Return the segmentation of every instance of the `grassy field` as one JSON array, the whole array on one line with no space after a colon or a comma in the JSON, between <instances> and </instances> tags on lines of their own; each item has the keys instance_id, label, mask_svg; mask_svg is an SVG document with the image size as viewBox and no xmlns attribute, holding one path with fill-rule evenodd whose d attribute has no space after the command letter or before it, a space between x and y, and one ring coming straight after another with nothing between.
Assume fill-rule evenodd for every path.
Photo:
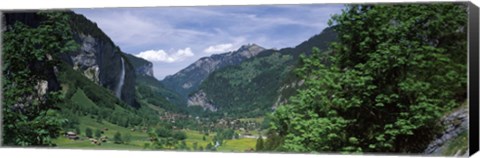
<instances>
[{"instance_id":1,"label":"grassy field","mask_svg":"<svg viewBox=\"0 0 480 158\"><path fill-rule=\"evenodd\" d=\"M148 134L141 130L137 130L133 131L129 128L122 127L103 120L99 121L94 117L86 116L81 116L79 119L80 140L71 140L63 136L53 141L60 148L89 149L107 149L130 150L143 150L145 144L150 142L148 139ZM191 152L193 149L193 144L197 142L197 149L204 148L210 143L214 144L212 140L216 133L211 133L207 136L198 131L190 130L182 130L186 133L187 137L185 141ZM228 151L241 152L255 147L256 140L249 138L243 138L235 140L225 140L223 145L218 148L217 151L221 151L228 152ZM97 105L87 97L83 91L80 89L74 93L71 100L86 107L93 107ZM85 134L88 127L92 130L92 135L95 136L95 131L99 130L103 131L102 136L108 137L108 140L100 145L92 144ZM123 136L129 133L131 140L129 143L119 144L115 144L113 141L114 134L118 132ZM123 110L117 105L115 105L115 110ZM253 118L252 121L262 121L258 118ZM149 106L152 110L159 111L164 109L155 109ZM204 136L206 140L202 140ZM154 129L157 127L151 127Z\"/></svg>"},{"instance_id":2,"label":"grassy field","mask_svg":"<svg viewBox=\"0 0 480 158\"><path fill-rule=\"evenodd\" d=\"M101 149L130 149L134 150L143 149L143 145L148 142L147 138L147 134L140 131L136 131L134 132L129 129L118 126L104 121L100 123L93 119L89 117L82 117L80 120L80 128L81 132L79 140L71 140L66 138L62 136L54 141L60 148L78 148ZM85 135L86 128L91 128L94 134L96 129L103 130L101 129L107 128L108 130L103 132L102 136L108 136L108 141L99 145L92 144L88 138ZM127 144L114 144L113 139L114 135L117 131L124 135L128 133L131 135L131 142Z\"/></svg>"},{"instance_id":3,"label":"grassy field","mask_svg":"<svg viewBox=\"0 0 480 158\"><path fill-rule=\"evenodd\" d=\"M251 149L255 149L256 139L246 138L240 138L242 139L226 140L223 145L218 148L217 151L232 152L243 152L246 150Z\"/></svg>"},{"instance_id":4,"label":"grassy field","mask_svg":"<svg viewBox=\"0 0 480 158\"><path fill-rule=\"evenodd\" d=\"M55 140L55 142L59 148L68 148L91 149L107 149L130 150L142 150L145 143L149 143L147 134L142 131L132 131L129 129L122 127L103 121L102 123L98 123L96 120L89 117L82 117L80 125L81 135L80 133L81 140L71 140L64 137L63 136ZM217 151L228 152L241 152L255 147L256 140L248 138L240 138L242 139L229 140L225 140L223 145L218 148ZM208 143L212 142L212 139L215 133L211 133L209 136L205 136L205 142L203 139L204 134L200 133L199 131L189 130L184 130L187 135L186 143L190 150L193 150L193 143L197 142L197 147L200 148L200 146L204 148L206 147ZM103 133L102 136L106 136L110 139L105 143L98 145L92 144L85 135L85 130L87 127L92 129L94 131L98 129L108 128L108 131L104 131L104 135ZM131 136L132 141L128 144L117 144L113 143L113 135L118 131L123 135L129 133Z\"/></svg>"}]
</instances>

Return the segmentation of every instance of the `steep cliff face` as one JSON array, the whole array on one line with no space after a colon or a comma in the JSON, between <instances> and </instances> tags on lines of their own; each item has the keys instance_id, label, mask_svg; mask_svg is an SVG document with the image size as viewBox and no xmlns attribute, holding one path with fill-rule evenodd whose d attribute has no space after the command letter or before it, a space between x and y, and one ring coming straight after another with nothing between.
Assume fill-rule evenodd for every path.
<instances>
[{"instance_id":1,"label":"steep cliff face","mask_svg":"<svg viewBox=\"0 0 480 158\"><path fill-rule=\"evenodd\" d=\"M166 77L162 82L167 88L177 92L182 96L186 98L191 92L196 90L203 80L204 80L214 71L229 65L235 65L239 64L246 59L252 58L257 55L265 49L255 44L248 44L250 45L245 45L235 51L221 54L217 54L207 57L202 58L190 65L186 68L173 75Z\"/></svg>"},{"instance_id":2,"label":"steep cliff face","mask_svg":"<svg viewBox=\"0 0 480 158\"><path fill-rule=\"evenodd\" d=\"M130 54L126 54L127 59L130 61L135 70L136 75L139 76L147 76L154 77L153 70L153 64L145 59L139 58Z\"/></svg>"},{"instance_id":3,"label":"steep cliff face","mask_svg":"<svg viewBox=\"0 0 480 158\"><path fill-rule=\"evenodd\" d=\"M135 71L131 63L126 58L126 54L121 51L110 39L110 38L99 29L96 24L85 18L84 16L71 13L71 22L75 41L80 45L80 50L66 54L62 58L76 70L81 71L88 78L98 84L110 90L115 93L116 92L117 97L133 107L137 107L138 105L135 100Z\"/></svg>"},{"instance_id":4,"label":"steep cliff face","mask_svg":"<svg viewBox=\"0 0 480 158\"><path fill-rule=\"evenodd\" d=\"M74 40L80 47L77 51L65 53L57 57L82 73L88 78L94 82L110 90L114 93L118 88L118 85L122 83L119 98L128 104L135 107L139 105L135 100L134 88L135 80L135 73L130 62L125 62L122 67L122 59L125 55L110 39L110 38L99 29L96 24L87 19L83 15L78 15L72 12L66 11L65 13L69 15ZM6 13L5 16L7 26L12 25L16 22L21 22L32 27L36 27L43 20L34 11L26 13ZM56 80L54 75L51 80ZM123 71L123 76L121 75Z\"/></svg>"}]
</instances>

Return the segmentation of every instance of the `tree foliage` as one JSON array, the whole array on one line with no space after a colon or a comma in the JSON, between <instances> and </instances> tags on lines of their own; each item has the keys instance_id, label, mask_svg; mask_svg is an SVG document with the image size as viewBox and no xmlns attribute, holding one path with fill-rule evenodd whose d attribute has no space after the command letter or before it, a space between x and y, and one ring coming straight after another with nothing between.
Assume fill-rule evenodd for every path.
<instances>
[{"instance_id":1,"label":"tree foliage","mask_svg":"<svg viewBox=\"0 0 480 158\"><path fill-rule=\"evenodd\" d=\"M261 136L257 139L256 144L256 151L263 151L264 149L264 142L262 136Z\"/></svg>"},{"instance_id":2,"label":"tree foliage","mask_svg":"<svg viewBox=\"0 0 480 158\"><path fill-rule=\"evenodd\" d=\"M85 136L89 138L93 138L93 134L92 129L87 127L85 131Z\"/></svg>"},{"instance_id":3,"label":"tree foliage","mask_svg":"<svg viewBox=\"0 0 480 158\"><path fill-rule=\"evenodd\" d=\"M4 34L3 45L3 78L2 76L3 92L3 136L5 145L17 145L26 146L33 145L38 146L49 145L53 145L51 139L59 136L60 124L64 121L59 118L55 105L61 101L61 96L53 89L49 89L45 86L53 83L47 83L52 76L53 69L59 62L54 58L57 54L70 51L76 49L67 21L69 17L61 12L41 12L36 14L43 19L38 26L34 27L28 26L19 21L9 26Z\"/></svg>"},{"instance_id":4,"label":"tree foliage","mask_svg":"<svg viewBox=\"0 0 480 158\"><path fill-rule=\"evenodd\" d=\"M306 88L299 90L297 95L290 98L288 103L278 108L273 115L270 130L280 137L271 137L279 140L267 140L268 149L301 152L321 151L362 152L421 152L426 146L438 130L438 121L442 114L458 105L466 99L467 68L466 29L467 15L465 6L451 3L441 3L437 4L359 5L349 5L342 14L333 16L330 25L335 25L340 40L332 44L330 57L314 48L311 56L302 58L300 67L297 71L300 78L305 80L304 84ZM268 142L282 142L272 147ZM324 65L326 60L330 65Z\"/></svg>"},{"instance_id":5,"label":"tree foliage","mask_svg":"<svg viewBox=\"0 0 480 158\"><path fill-rule=\"evenodd\" d=\"M102 131L98 129L96 129L95 132L95 138L100 138L102 134Z\"/></svg>"},{"instance_id":6,"label":"tree foliage","mask_svg":"<svg viewBox=\"0 0 480 158\"><path fill-rule=\"evenodd\" d=\"M121 133L117 131L114 135L114 139L113 137L114 141L114 143L119 144L123 143L122 137Z\"/></svg>"}]
</instances>

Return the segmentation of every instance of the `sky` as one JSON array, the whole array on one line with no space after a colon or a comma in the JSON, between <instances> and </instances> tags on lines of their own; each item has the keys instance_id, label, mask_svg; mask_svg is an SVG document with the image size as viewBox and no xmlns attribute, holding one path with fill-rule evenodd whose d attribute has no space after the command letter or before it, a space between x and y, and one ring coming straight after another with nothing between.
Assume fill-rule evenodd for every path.
<instances>
[{"instance_id":1,"label":"sky","mask_svg":"<svg viewBox=\"0 0 480 158\"><path fill-rule=\"evenodd\" d=\"M278 49L295 46L315 35L320 33L324 28L328 27L327 23L332 14L339 14L344 6L336 4L317 4L315 5L268 5L246 6L208 6L184 7L113 8L75 9L74 12L82 14L95 23L119 46L122 51L145 59L152 62L154 74L157 79L162 80L165 76L174 74L202 57L223 53L236 50L243 45L254 43L268 49L274 48Z\"/></svg>"}]
</instances>

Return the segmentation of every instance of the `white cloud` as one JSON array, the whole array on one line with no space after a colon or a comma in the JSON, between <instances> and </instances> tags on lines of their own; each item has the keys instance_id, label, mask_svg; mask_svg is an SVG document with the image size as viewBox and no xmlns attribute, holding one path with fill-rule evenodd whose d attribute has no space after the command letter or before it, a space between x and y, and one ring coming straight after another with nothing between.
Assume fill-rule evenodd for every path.
<instances>
[{"instance_id":1,"label":"white cloud","mask_svg":"<svg viewBox=\"0 0 480 158\"><path fill-rule=\"evenodd\" d=\"M229 43L225 44L221 44L210 46L203 51L208 54L221 53L225 52L232 51L234 50L233 45L232 43Z\"/></svg>"},{"instance_id":2,"label":"white cloud","mask_svg":"<svg viewBox=\"0 0 480 158\"><path fill-rule=\"evenodd\" d=\"M149 50L141 52L135 56L145 59L152 62L162 62L171 63L181 61L189 57L195 56L194 55L194 54L191 50L191 48L187 47L189 48L181 49L180 49L173 53L168 53L165 51L161 49L159 50Z\"/></svg>"}]
</instances>

